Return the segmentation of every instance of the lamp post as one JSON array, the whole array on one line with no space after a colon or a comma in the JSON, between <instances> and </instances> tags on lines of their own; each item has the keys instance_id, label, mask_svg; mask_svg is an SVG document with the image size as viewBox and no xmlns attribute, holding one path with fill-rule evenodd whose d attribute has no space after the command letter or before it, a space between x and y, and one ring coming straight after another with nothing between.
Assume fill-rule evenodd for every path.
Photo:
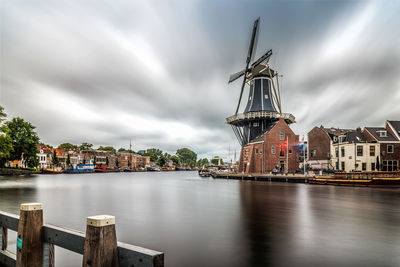
<instances>
[{"instance_id":1,"label":"lamp post","mask_svg":"<svg viewBox=\"0 0 400 267\"><path fill-rule=\"evenodd\" d=\"M286 156L286 162L287 162L286 166L287 164L286 169L286 173L288 173L289 162L288 157L288 149L289 145L288 141L288 137L287 135L286 143L286 147L287 151Z\"/></svg>"}]
</instances>

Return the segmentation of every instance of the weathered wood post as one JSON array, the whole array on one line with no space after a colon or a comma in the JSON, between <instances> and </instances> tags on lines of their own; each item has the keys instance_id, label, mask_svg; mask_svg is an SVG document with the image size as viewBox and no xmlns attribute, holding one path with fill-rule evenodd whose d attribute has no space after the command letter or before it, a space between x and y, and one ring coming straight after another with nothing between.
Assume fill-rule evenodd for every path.
<instances>
[{"instance_id":1,"label":"weathered wood post","mask_svg":"<svg viewBox=\"0 0 400 267\"><path fill-rule=\"evenodd\" d=\"M8 229L6 227L2 227L2 239L1 250L7 250L8 238Z\"/></svg>"},{"instance_id":2,"label":"weathered wood post","mask_svg":"<svg viewBox=\"0 0 400 267\"><path fill-rule=\"evenodd\" d=\"M20 205L20 218L18 227L17 244L17 258L16 265L20 267L43 267L43 246L42 237L43 215L43 208L41 203L26 203Z\"/></svg>"},{"instance_id":3,"label":"weathered wood post","mask_svg":"<svg viewBox=\"0 0 400 267\"><path fill-rule=\"evenodd\" d=\"M100 215L96 216L92 216L87 218L87 225L85 241L84 246L84 252L82 266L87 266L104 267L108 266L117 267L118 265L118 257L117 242L115 226L115 217L107 215Z\"/></svg>"}]
</instances>

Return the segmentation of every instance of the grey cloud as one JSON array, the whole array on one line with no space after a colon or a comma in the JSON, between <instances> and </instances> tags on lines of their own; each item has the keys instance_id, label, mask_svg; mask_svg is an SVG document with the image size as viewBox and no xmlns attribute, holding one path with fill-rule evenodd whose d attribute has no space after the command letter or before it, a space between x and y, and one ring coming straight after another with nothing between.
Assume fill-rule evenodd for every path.
<instances>
[{"instance_id":1,"label":"grey cloud","mask_svg":"<svg viewBox=\"0 0 400 267\"><path fill-rule=\"evenodd\" d=\"M2 7L1 43L1 78L0 101L10 115L24 117L36 125L40 136L46 143L79 142L87 141L100 145L127 146L131 138L135 148L159 147L172 153L181 146L190 146L203 155L227 154L228 146L239 151L237 141L224 120L234 112L239 93L240 83L227 84L228 75L243 68L252 22L256 17L261 16L261 25L257 56L272 47L275 52L270 64L283 74L282 87L284 110L296 115L298 123L292 127L301 134L316 125L325 124L344 127L353 127L372 124L381 126L387 118L400 119L400 109L396 108L400 95L395 93L399 90L399 35L394 34L400 22L393 12L400 4L392 3L377 4L376 14L357 43L349 48L349 52L332 61L320 62L316 68L312 69L326 40L335 39L337 28L363 10L369 2L327 1L257 1L249 2L213 1L78 1L8 1ZM332 89L341 94L339 99L331 94ZM392 107L375 109L377 104ZM368 38L374 35L378 37L370 43Z\"/></svg>"}]
</instances>

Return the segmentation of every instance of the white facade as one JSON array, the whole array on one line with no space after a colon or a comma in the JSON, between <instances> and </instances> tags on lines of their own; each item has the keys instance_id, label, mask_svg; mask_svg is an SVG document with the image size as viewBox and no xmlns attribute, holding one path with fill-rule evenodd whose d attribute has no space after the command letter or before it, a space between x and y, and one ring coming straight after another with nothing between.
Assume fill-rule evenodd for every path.
<instances>
[{"instance_id":1,"label":"white facade","mask_svg":"<svg viewBox=\"0 0 400 267\"><path fill-rule=\"evenodd\" d=\"M375 143L341 143L339 144L333 144L333 148L332 155L331 164L341 171L351 172L352 171L376 171L377 158L380 154L380 148L379 144Z\"/></svg>"},{"instance_id":2,"label":"white facade","mask_svg":"<svg viewBox=\"0 0 400 267\"><path fill-rule=\"evenodd\" d=\"M48 168L47 155L43 150L39 150L39 153L37 154L39 161L39 168Z\"/></svg>"}]
</instances>

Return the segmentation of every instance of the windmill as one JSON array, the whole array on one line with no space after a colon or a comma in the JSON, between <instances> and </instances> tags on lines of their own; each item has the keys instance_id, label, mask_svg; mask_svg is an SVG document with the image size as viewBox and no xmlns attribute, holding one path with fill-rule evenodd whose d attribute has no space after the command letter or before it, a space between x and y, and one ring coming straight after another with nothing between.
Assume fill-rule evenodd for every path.
<instances>
[{"instance_id":1,"label":"windmill","mask_svg":"<svg viewBox=\"0 0 400 267\"><path fill-rule=\"evenodd\" d=\"M261 18L257 18L254 24L246 60L246 64L244 69L230 76L228 84L243 76L239 99L236 110L235 115L227 118L226 123L231 125L234 132L240 144L244 146L259 138L274 125L275 122L282 118L289 124L295 122L295 118L292 114L282 113L281 101L278 74L277 72L270 68L268 63L273 51L269 50L263 55L252 63L257 45L259 24ZM246 84L249 84L249 94L246 106L243 113L238 113Z\"/></svg>"}]
</instances>

